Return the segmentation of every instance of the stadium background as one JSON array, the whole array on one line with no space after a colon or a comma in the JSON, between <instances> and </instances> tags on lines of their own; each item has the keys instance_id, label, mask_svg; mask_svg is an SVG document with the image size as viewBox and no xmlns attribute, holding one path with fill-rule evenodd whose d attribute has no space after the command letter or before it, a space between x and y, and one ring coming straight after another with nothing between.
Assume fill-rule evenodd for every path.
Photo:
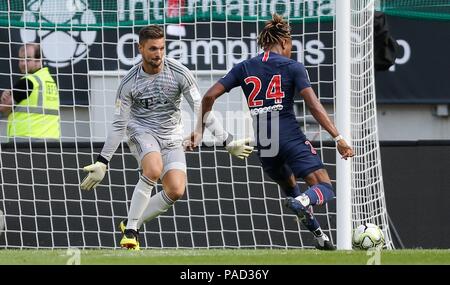
<instances>
[{"instance_id":1,"label":"stadium background","mask_svg":"<svg viewBox=\"0 0 450 285\"><path fill-rule=\"evenodd\" d=\"M450 48L450 40L448 36L448 22L440 20L414 19L390 15L388 19L393 36L402 42L399 62L392 71L377 72L376 77L382 161L388 212L399 237L405 247L449 248L450 220L446 203L450 198L447 188L450 183L448 173L450 158L450 124L448 113L450 82L448 78L448 57L447 52ZM93 58L106 57L103 61L82 59L72 66L51 67L54 74L58 74L58 82L62 91L62 104L70 108L88 105L88 83L87 70L109 70L128 69L130 65L117 60L117 43L121 35L138 32L129 28L123 28L118 35L113 31L96 32L95 39L90 46ZM94 149L77 146L71 142L65 142L61 145L17 145L17 150L25 154L17 161L9 154L14 145L2 143L2 167L13 168L17 164L30 165L31 161L27 151L51 150L58 159L48 160L55 163L54 168L62 168L61 161L73 168L79 167L71 154L77 151L86 152L86 163L90 152L98 152L98 146ZM30 170L16 174L2 169L2 183L18 184L3 192L10 196L1 198L17 199L21 197L28 200L48 192L24 186L36 179L44 179L38 183L54 182L59 185L65 181L75 184L79 181L71 181L76 175L63 169L57 170L49 176L43 176ZM203 24L188 26L186 40L189 47L194 37L193 31L209 39L213 31L218 38L226 30L237 31L236 39L250 37L250 33L255 30L255 25L248 21L242 31L233 28L233 24L217 24L213 29ZM16 61L9 62L16 49L0 44L0 89L11 88L11 74L18 74ZM56 216L80 212L79 204L64 208L56 202L51 207L57 213L53 221L39 219L36 223L46 231L51 224L63 230L68 227L75 228L81 223L76 219L66 224ZM36 210L28 201L5 204L6 212L14 214L22 213L49 212L49 205L36 203ZM21 42L20 28L14 28L7 34L2 26L0 42ZM233 169L233 173L224 173L220 178L225 182L242 181L244 175ZM219 179L205 168L201 173L189 173L194 181L200 177L206 180ZM57 245L66 238L57 234L51 237L43 235L38 241L44 245L52 241ZM219 63L218 55L209 66L199 61L195 64L197 69L226 68ZM20 222L7 220L7 224L20 224L25 228L34 226L29 217L23 217ZM130 43L124 43L124 56L131 60L136 53ZM90 200L83 201L83 210L96 215L96 209ZM187 156L189 165L197 165L199 158L197 154L191 154ZM25 235L24 243L36 244L36 234ZM114 175L114 179L133 181L135 173L127 173L127 178ZM84 224L93 231L98 230L96 225L87 218ZM210 206L212 213L217 207L226 208L227 201L219 201L219 205ZM190 242L202 243L206 237L201 236L193 241L186 240L188 247ZM266 211L255 203L251 210L258 212ZM58 188L53 188L50 193L56 197L61 195ZM100 227L113 227L110 221L103 223L100 218ZM318 59L313 47L310 54L313 61ZM103 242L93 236L92 245ZM114 212L125 214L125 210L118 207ZM258 189L254 189L251 196L258 197ZM109 212L108 207L102 208L101 203L98 210ZM112 43L101 48L101 41ZM245 244L245 233L238 239ZM76 241L81 238L75 234L70 238ZM197 194L194 190L191 195L201 195L199 188ZM60 149L64 149L64 154L59 158ZM186 64L191 68L193 58ZM212 220L208 226L212 227L216 221ZM185 224L181 221L176 225L181 227ZM256 167L258 161L250 160ZM232 229L234 221L227 225ZM267 235L262 234L260 238L265 239ZM130 15L126 15L124 19L129 20ZM155 243L158 247L158 240L152 239ZM5 241L0 237L0 245ZM199 53L197 57L202 58L203 54ZM88 138L89 132L82 135Z\"/></svg>"}]
</instances>

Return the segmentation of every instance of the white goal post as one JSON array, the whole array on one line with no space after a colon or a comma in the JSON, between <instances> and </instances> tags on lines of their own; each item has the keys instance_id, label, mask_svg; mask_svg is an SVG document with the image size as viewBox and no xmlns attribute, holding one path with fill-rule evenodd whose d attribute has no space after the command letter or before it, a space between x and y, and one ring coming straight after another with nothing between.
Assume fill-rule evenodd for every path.
<instances>
[{"instance_id":1,"label":"white goal post","mask_svg":"<svg viewBox=\"0 0 450 285\"><path fill-rule=\"evenodd\" d=\"M348 139L348 143L352 146L351 125L351 103L349 91L351 88L351 74L350 70L351 62L351 43L350 45L351 34L350 30L351 24L351 5L350 1L343 1L336 6L336 66L337 70L336 75L336 125L341 134L344 138ZM336 156L336 186L337 230L337 249L351 249L351 192L347 190L351 188L351 162L340 159L340 155L337 151Z\"/></svg>"},{"instance_id":2,"label":"white goal post","mask_svg":"<svg viewBox=\"0 0 450 285\"><path fill-rule=\"evenodd\" d=\"M120 234L116 224L126 217L133 190L138 178L138 165L123 142L111 161L108 174L95 191L84 192L78 186L85 175L80 168L94 161L103 144L112 116L116 91L121 78L140 59L136 47L137 33L142 26L154 23L164 25L167 37L166 56L178 59L194 73L202 93L235 64L260 52L256 44L256 36L273 11L284 15L292 26L293 58L306 66L314 89L341 132L354 148L356 156L346 161L341 160L328 133L317 124L300 97L295 102L295 113L304 133L317 149L331 178L337 194L337 200L314 209L319 223L339 249L351 249L351 229L366 221L379 225L385 236L387 249L393 248L388 222L382 175L376 111L373 59L373 13L375 0L327 1L310 0L224 1L159 0L155 1L45 0L3 1L0 5L0 28L7 33L0 33L0 89L10 89L20 76L17 51L24 42L40 42L43 61L57 82L60 92L61 139L50 141L20 140L6 136L7 117L0 117L0 209L3 213L5 229L0 232L0 248L119 248ZM167 212L146 224L141 233L141 248L314 248L315 240L290 211L283 206L284 195L281 189L264 174L255 153L244 161L231 157L220 145L208 145L186 155L188 166L188 183L185 196ZM238 137L252 136L251 120L241 90L237 89L221 98L214 107L226 128ZM186 135L193 126L192 111L183 104L183 121ZM213 142L213 136L206 136L206 142ZM163 188L159 183L154 192Z\"/></svg>"}]
</instances>

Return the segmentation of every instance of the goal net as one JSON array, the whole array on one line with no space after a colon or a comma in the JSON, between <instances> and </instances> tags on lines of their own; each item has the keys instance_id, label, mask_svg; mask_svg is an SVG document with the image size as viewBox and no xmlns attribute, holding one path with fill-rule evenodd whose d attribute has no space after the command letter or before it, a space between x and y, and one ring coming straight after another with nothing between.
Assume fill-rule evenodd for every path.
<instances>
[{"instance_id":1,"label":"goal net","mask_svg":"<svg viewBox=\"0 0 450 285\"><path fill-rule=\"evenodd\" d=\"M11 89L21 76L18 66L18 49L23 43L40 42L43 64L49 68L59 87L60 100L61 138L57 140L44 140L8 138L6 132L8 116L1 117L0 204L5 226L0 239L0 247L13 248L118 248L121 235L117 226L126 216L134 187L138 180L138 166L124 140L112 159L107 174L96 190L88 192L80 190L79 183L85 175L80 168L94 161L102 146L111 123L117 86L127 70L141 61L136 46L138 29L149 24L164 24L167 39L166 56L178 59L194 73L203 93L232 66L259 53L256 38L265 21L275 12L284 15L292 26L293 58L305 64L313 87L333 119L340 115L335 107L336 95L336 26L334 1L271 1L120 0L116 1L84 0L24 0L20 1L1 1L0 9L0 89ZM263 172L255 153L246 160L233 159L223 148L212 144L214 137L206 135L206 145L186 154L188 183L185 196L166 213L147 223L141 231L141 247L154 248L312 248L315 244L312 236L283 205L284 193ZM356 155L351 161L352 226L365 222L377 223L384 231L388 248L392 248L387 219L378 140L373 70L372 27L374 0L352 0L351 83L351 132ZM317 149L335 186L336 178L336 163L335 146L327 132L318 125L299 96L294 107L304 133ZM219 99L214 108L226 128L237 137L251 136L250 119L241 91L236 89ZM314 209L321 226L336 243L336 201ZM194 125L191 109L183 102L183 120L187 135ZM154 191L162 191L159 183Z\"/></svg>"}]
</instances>

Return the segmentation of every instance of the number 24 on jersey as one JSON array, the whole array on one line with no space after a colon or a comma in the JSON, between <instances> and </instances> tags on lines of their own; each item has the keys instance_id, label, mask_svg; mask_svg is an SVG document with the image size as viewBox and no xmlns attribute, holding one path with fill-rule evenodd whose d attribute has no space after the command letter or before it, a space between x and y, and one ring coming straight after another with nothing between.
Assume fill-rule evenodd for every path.
<instances>
[{"instance_id":1,"label":"number 24 on jersey","mask_svg":"<svg viewBox=\"0 0 450 285\"><path fill-rule=\"evenodd\" d=\"M281 104L284 97L284 93L281 89L281 75L273 75L271 80L265 93L265 99L274 99L276 104ZM262 84L260 78L253 76L246 77L244 81L247 84L253 84L253 88L248 98L248 107L259 107L264 105L264 100L255 99L261 91Z\"/></svg>"}]
</instances>

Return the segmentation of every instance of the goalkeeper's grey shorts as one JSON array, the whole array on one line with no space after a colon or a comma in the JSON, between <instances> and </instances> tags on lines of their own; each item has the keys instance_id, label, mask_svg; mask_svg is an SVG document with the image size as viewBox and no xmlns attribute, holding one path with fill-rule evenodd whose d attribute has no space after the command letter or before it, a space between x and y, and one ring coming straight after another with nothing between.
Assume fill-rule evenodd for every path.
<instances>
[{"instance_id":1,"label":"goalkeeper's grey shorts","mask_svg":"<svg viewBox=\"0 0 450 285\"><path fill-rule=\"evenodd\" d=\"M132 153L138 161L139 167L141 167L141 162L145 155L151 152L159 152L162 157L163 166L163 170L160 178L162 179L167 172L172 169L177 169L181 170L186 173L186 160L184 150L182 145L182 141L164 140L152 135L153 134L144 133L129 138L128 145Z\"/></svg>"}]
</instances>

